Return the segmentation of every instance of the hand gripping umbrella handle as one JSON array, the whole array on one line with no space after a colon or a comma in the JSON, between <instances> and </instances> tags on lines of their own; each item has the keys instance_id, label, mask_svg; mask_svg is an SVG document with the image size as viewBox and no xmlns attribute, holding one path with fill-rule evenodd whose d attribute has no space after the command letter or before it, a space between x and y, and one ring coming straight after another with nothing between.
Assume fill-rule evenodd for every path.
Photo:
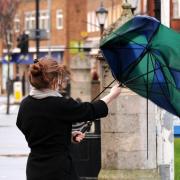
<instances>
[{"instance_id":1,"label":"hand gripping umbrella handle","mask_svg":"<svg viewBox=\"0 0 180 180\"><path fill-rule=\"evenodd\" d=\"M82 128L80 131L83 133L85 133L85 132L90 130L92 123L93 122L90 121L86 122L86 123ZM73 137L73 141L76 142L77 142L76 139L76 137L79 135L77 134Z\"/></svg>"}]
</instances>

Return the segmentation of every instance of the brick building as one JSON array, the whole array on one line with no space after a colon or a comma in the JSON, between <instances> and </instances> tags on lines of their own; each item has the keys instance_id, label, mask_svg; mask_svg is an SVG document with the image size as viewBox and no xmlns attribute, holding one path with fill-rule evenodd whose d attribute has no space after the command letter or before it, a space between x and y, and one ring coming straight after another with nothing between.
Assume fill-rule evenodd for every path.
<instances>
[{"instance_id":1,"label":"brick building","mask_svg":"<svg viewBox=\"0 0 180 180\"><path fill-rule=\"evenodd\" d=\"M40 41L39 57L43 56L48 54L48 51L50 51L52 56L60 62L68 65L71 54L76 53L76 49L74 49L75 52L71 53L71 50L69 48L70 45L77 47L78 43L82 40L82 32L86 32L86 9L87 7L86 0L39 0L39 29L45 29L49 38L50 39L44 39ZM36 56L36 49L35 40L29 39L29 47L28 62L17 63L20 57L20 50L17 46L17 42L16 40L23 31L30 35L32 29L36 29L35 0L21 0L16 15L14 19L14 27L12 43L13 44L12 51L13 56L12 57L14 63L10 63L10 79L15 79L18 74L21 78L25 74L26 76L28 64L33 62L33 60ZM7 71L7 65L5 57L7 50L3 48L3 41L4 40L0 39L0 87L1 93L4 93L6 89Z\"/></svg>"},{"instance_id":2,"label":"brick building","mask_svg":"<svg viewBox=\"0 0 180 180\"><path fill-rule=\"evenodd\" d=\"M164 10L169 12L169 26L179 32L180 32L180 1L178 0L166 0L168 1L160 0L151 0L153 1L148 1L147 8L148 6L148 14L151 16L155 16L155 18L158 13L160 14L157 16L161 17L161 21L163 17L164 18L162 14L162 10L163 10L161 6L163 3L164 2L165 2L170 5L168 5L169 9L164 9Z\"/></svg>"},{"instance_id":3,"label":"brick building","mask_svg":"<svg viewBox=\"0 0 180 180\"><path fill-rule=\"evenodd\" d=\"M39 20L39 24L41 29L46 29L49 39L44 40L40 41L40 56L44 56L50 51L52 56L53 56L60 62L62 62L68 65L70 60L72 56L76 55L79 51L78 46L84 46L92 48L89 53L93 60L96 53L97 55L98 50L100 35L100 30L98 22L96 16L95 12L100 5L101 0L39 0L40 7ZM21 0L20 6L14 19L14 29L15 33L13 37L13 47L12 52L16 55L21 51L17 48L17 44L16 40L19 35L25 30L26 33L30 33L31 29L35 29L35 0ZM105 28L114 22L121 16L122 8L121 6L124 1L122 0L103 0L103 5L108 11L108 15L106 23ZM138 0L136 6L135 14L148 14L152 16L156 16L158 11L157 6L158 2L162 2L164 0L154 0L150 1L146 0ZM1 39L0 42L0 92L5 92L6 87L7 71L7 64L3 63L5 59L6 49L3 48L3 42ZM168 0L170 3L170 26L178 31L180 30L180 10L178 5L179 1L177 0ZM27 72L27 65L14 63L10 63L10 78L12 79L16 78L17 71L21 78L23 74ZM36 48L34 40L30 40L29 47L29 57L31 61L35 58ZM129 4L133 2L133 0L128 0ZM15 63L18 56L15 56Z\"/></svg>"}]
</instances>

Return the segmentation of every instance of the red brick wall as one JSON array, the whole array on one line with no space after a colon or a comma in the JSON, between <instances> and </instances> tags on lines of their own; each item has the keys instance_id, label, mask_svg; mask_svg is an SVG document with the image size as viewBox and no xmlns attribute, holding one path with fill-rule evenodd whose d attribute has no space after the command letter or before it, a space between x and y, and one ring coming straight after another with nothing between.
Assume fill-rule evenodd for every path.
<instances>
[{"instance_id":1,"label":"red brick wall","mask_svg":"<svg viewBox=\"0 0 180 180\"><path fill-rule=\"evenodd\" d=\"M51 45L63 45L67 47L68 47L69 43L69 41L74 40L80 40L82 39L81 35L81 31L86 31L87 26L86 25L85 20L86 22L86 17L87 7L86 0L51 0ZM27 1L25 2L23 1L20 6L18 14L20 15L22 25L21 32L23 31L24 23L24 12L30 11L34 11L35 9L35 1ZM63 13L63 29L58 30L56 27L56 10L61 9ZM47 0L41 0L39 5L41 10L46 10L47 8ZM65 50L64 56L65 64L69 63L68 62L69 56L69 50ZM47 46L48 41L46 40L42 40L44 41L40 41L40 47L45 46ZM35 47L35 41L31 40L30 43L30 47Z\"/></svg>"},{"instance_id":2,"label":"red brick wall","mask_svg":"<svg viewBox=\"0 0 180 180\"><path fill-rule=\"evenodd\" d=\"M180 33L180 19L177 19L173 18L173 5L172 0L170 2L170 19L171 17L170 22L170 26L177 31L179 31Z\"/></svg>"},{"instance_id":3,"label":"red brick wall","mask_svg":"<svg viewBox=\"0 0 180 180\"><path fill-rule=\"evenodd\" d=\"M65 31L66 25L66 0L52 0L51 3L51 44L54 45L65 45L66 43L66 29ZM20 6L18 14L19 14L21 21L22 26L21 27L21 31L25 30L24 29L24 12L33 11L35 11L35 1L23 1ZM56 29L56 10L59 10L57 9L62 9L63 13L63 20L64 24L63 25L63 29L59 30ZM47 10L47 0L41 0L39 4L41 10ZM44 40L40 42L40 46L47 46L47 42L48 41ZM35 46L35 45L34 41L30 41L30 45L31 47Z\"/></svg>"}]
</instances>

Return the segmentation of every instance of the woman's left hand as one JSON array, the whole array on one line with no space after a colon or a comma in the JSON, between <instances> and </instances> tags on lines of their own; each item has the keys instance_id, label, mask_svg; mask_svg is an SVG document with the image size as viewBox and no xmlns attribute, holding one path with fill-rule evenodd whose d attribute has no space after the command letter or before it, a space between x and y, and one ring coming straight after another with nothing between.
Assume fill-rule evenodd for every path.
<instances>
[{"instance_id":1,"label":"woman's left hand","mask_svg":"<svg viewBox=\"0 0 180 180\"><path fill-rule=\"evenodd\" d=\"M73 131L72 134L72 138L71 138L73 143L79 143L85 138L85 134L80 131Z\"/></svg>"}]
</instances>

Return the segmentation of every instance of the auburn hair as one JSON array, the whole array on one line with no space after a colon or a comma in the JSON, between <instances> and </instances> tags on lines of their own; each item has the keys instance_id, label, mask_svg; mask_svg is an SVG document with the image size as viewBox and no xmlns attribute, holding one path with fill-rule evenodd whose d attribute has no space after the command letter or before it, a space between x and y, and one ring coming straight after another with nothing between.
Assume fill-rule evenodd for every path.
<instances>
[{"instance_id":1,"label":"auburn hair","mask_svg":"<svg viewBox=\"0 0 180 180\"><path fill-rule=\"evenodd\" d=\"M36 59L34 64L30 65L28 75L29 81L31 85L38 89L51 88L55 88L59 85L61 88L62 84L62 83L65 77L70 74L66 67L62 65L58 64L58 62L52 58L43 57L43 58L37 60Z\"/></svg>"}]
</instances>

